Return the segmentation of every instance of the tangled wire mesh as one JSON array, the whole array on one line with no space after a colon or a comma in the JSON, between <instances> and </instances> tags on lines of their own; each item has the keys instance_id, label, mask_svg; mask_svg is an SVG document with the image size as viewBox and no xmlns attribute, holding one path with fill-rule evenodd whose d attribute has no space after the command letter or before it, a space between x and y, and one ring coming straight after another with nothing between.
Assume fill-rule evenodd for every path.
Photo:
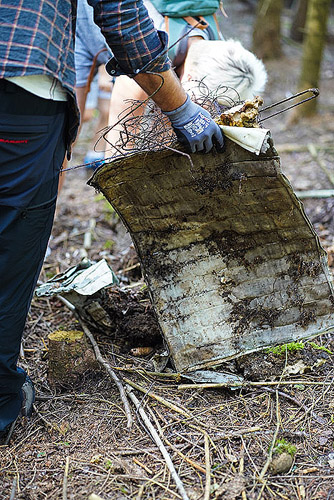
<instances>
[{"instance_id":1,"label":"tangled wire mesh","mask_svg":"<svg viewBox=\"0 0 334 500\"><path fill-rule=\"evenodd\" d=\"M157 151L165 149L171 149L178 151L174 146L177 142L176 135L172 128L169 120L151 98L144 101L133 100L129 99L127 108L118 116L118 121L114 124L103 129L96 145L103 140L107 143L106 152L106 159L113 159L139 153L150 151ZM235 90L225 86L218 87L215 91L211 91L203 80L199 81L192 80L186 84L186 90L192 100L204 108L208 110L213 118L217 117L225 110L240 103L240 96ZM117 142L112 143L108 136L111 130L117 130L119 135Z\"/></svg>"}]
</instances>

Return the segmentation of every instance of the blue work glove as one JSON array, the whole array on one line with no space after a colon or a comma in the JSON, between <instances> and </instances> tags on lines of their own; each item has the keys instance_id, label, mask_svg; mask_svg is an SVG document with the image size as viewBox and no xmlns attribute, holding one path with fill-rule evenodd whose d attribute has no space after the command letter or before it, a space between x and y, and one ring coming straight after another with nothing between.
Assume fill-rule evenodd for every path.
<instances>
[{"instance_id":1,"label":"blue work glove","mask_svg":"<svg viewBox=\"0 0 334 500\"><path fill-rule=\"evenodd\" d=\"M221 130L211 117L210 113L194 102L187 96L185 103L178 108L172 111L164 111L164 114L169 118L179 141L186 146L191 153L202 151L209 152L215 143L218 150L222 151L224 147L224 138Z\"/></svg>"}]
</instances>

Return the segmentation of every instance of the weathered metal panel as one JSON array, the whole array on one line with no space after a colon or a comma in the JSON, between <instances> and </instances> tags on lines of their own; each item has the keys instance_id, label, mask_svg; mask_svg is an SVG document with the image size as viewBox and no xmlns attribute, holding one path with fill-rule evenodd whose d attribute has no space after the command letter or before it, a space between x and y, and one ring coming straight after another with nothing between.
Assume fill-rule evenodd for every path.
<instances>
[{"instance_id":1,"label":"weathered metal panel","mask_svg":"<svg viewBox=\"0 0 334 500\"><path fill-rule=\"evenodd\" d=\"M138 154L106 165L95 172L89 183L101 191L119 214L128 228L138 252L163 334L168 344L176 369L181 372L196 370L269 346L308 337L334 326L333 290L326 254L312 226L286 177L281 172L279 157L271 143L265 154L255 155L228 141L224 154L192 155L192 165L187 157L168 151Z\"/></svg>"}]
</instances>

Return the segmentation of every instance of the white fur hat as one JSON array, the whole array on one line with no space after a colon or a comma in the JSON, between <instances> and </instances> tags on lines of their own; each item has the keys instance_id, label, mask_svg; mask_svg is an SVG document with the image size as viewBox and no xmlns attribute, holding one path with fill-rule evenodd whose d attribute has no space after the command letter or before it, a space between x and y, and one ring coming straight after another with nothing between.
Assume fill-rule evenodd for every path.
<instances>
[{"instance_id":1,"label":"white fur hat","mask_svg":"<svg viewBox=\"0 0 334 500\"><path fill-rule=\"evenodd\" d=\"M185 64L183 83L189 80L202 80L209 90L214 92L220 88L218 100L221 104L231 104L231 100L235 102L242 101L250 99L259 94L264 90L267 79L267 74L263 63L251 52L245 49L239 41L230 39L226 41L210 41L202 40L192 44L189 48ZM195 88L191 87L192 92L196 93Z\"/></svg>"}]
</instances>

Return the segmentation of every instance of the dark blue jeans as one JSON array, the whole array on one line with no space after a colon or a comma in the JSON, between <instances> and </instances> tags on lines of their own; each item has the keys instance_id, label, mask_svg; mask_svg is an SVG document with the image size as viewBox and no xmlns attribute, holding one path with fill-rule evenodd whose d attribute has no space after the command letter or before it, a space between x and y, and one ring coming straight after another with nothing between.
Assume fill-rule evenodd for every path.
<instances>
[{"instance_id":1,"label":"dark blue jeans","mask_svg":"<svg viewBox=\"0 0 334 500\"><path fill-rule=\"evenodd\" d=\"M25 379L25 372L16 369L22 335L33 292L40 272L52 227L57 195L59 173L65 154L65 132L67 112L67 104L39 98L15 85L0 79L0 431L6 429L18 416L21 406L21 388Z\"/></svg>"}]
</instances>

